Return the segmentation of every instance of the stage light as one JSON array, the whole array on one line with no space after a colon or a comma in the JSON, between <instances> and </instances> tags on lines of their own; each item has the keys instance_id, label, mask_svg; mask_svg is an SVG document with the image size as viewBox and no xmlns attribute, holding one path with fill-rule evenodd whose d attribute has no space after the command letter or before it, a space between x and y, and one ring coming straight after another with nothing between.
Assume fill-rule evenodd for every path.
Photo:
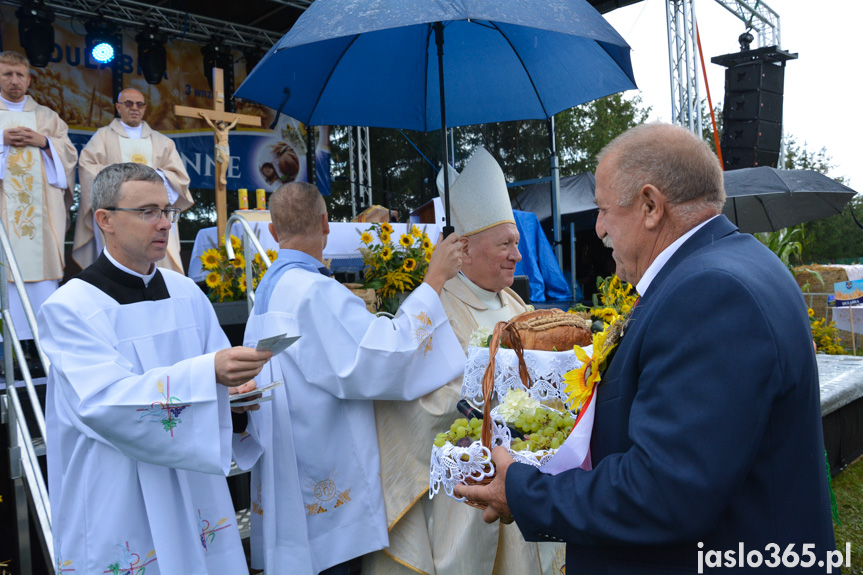
<instances>
[{"instance_id":1,"label":"stage light","mask_svg":"<svg viewBox=\"0 0 863 575\"><path fill-rule=\"evenodd\" d=\"M18 19L18 26L20 43L32 66L41 68L47 66L54 48L54 31L51 23L55 18L54 12L44 6L42 2L33 2L23 5L16 10L15 14Z\"/></svg>"},{"instance_id":2,"label":"stage light","mask_svg":"<svg viewBox=\"0 0 863 575\"><path fill-rule=\"evenodd\" d=\"M233 73L233 57L229 47L222 45L218 39L213 38L208 44L201 48L204 62L204 74L212 90L212 70L215 66L229 72Z\"/></svg>"},{"instance_id":3,"label":"stage light","mask_svg":"<svg viewBox=\"0 0 863 575\"><path fill-rule=\"evenodd\" d=\"M106 64L113 61L120 51L120 40L117 36L116 27L100 17L98 17L85 23L86 31L86 46L93 60L102 64Z\"/></svg>"},{"instance_id":4,"label":"stage light","mask_svg":"<svg viewBox=\"0 0 863 575\"><path fill-rule=\"evenodd\" d=\"M164 45L166 38L154 27L149 27L137 35L135 39L138 44L138 64L142 71L146 81L150 84L159 84L166 72L166 50Z\"/></svg>"}]
</instances>

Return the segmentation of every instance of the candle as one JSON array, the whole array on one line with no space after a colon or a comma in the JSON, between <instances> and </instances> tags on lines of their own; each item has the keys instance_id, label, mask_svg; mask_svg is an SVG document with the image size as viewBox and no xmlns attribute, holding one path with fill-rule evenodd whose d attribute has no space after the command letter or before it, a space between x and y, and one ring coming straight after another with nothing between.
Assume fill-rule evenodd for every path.
<instances>
[{"instance_id":1,"label":"candle","mask_svg":"<svg viewBox=\"0 0 863 575\"><path fill-rule=\"evenodd\" d=\"M265 190L260 188L256 190L256 194L257 210L266 210L266 199Z\"/></svg>"},{"instance_id":2,"label":"candle","mask_svg":"<svg viewBox=\"0 0 863 575\"><path fill-rule=\"evenodd\" d=\"M246 188L241 188L238 190L239 196L239 210L248 210L249 208L248 196L248 192Z\"/></svg>"}]
</instances>

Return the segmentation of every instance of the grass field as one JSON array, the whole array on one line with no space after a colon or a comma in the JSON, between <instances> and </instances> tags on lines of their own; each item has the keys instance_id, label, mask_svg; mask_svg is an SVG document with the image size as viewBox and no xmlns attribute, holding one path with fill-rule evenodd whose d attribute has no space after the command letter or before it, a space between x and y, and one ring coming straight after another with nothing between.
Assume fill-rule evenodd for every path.
<instances>
[{"instance_id":1,"label":"grass field","mask_svg":"<svg viewBox=\"0 0 863 575\"><path fill-rule=\"evenodd\" d=\"M839 474L833 478L833 488L836 495L841 525L835 525L835 535L837 548L844 550L846 541L851 543L851 568L843 570L844 575L863 575L863 519L863 458L857 460Z\"/></svg>"}]
</instances>

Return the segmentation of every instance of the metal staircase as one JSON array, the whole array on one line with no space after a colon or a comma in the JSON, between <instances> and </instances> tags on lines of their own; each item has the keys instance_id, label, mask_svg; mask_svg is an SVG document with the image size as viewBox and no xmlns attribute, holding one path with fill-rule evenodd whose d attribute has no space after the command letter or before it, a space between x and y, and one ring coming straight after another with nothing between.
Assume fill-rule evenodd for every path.
<instances>
[{"instance_id":1,"label":"metal staircase","mask_svg":"<svg viewBox=\"0 0 863 575\"><path fill-rule=\"evenodd\" d=\"M20 574L27 575L34 573L31 559L33 547L30 537L30 521L34 518L43 555L50 564L48 568L52 571L54 563L50 505L46 484L39 458L45 455L46 427L43 408L37 394L9 308L9 279L10 273L20 299L43 368L46 374L50 362L42 351L39 342L35 316L24 286L23 278L13 253L5 225L0 221L0 301L2 305L2 324L5 392L0 398L0 415L8 436L9 465L14 494L14 504L17 529L17 544ZM30 409L25 409L18 391L21 382L15 382L16 362L21 373ZM38 434L34 435L28 424L28 420L35 421Z\"/></svg>"}]
</instances>

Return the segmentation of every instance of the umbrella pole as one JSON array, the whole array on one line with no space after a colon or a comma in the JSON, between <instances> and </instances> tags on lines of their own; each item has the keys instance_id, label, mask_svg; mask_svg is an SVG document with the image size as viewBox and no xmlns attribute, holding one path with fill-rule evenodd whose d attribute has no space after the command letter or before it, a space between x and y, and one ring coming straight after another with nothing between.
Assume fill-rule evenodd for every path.
<instances>
[{"instance_id":1,"label":"umbrella pole","mask_svg":"<svg viewBox=\"0 0 863 575\"><path fill-rule=\"evenodd\" d=\"M557 153L555 131L555 126L554 115L548 119L548 126L550 142L552 207L553 227L552 233L553 237L553 246L559 268L563 269L562 252L562 242L560 205L560 179L559 158Z\"/></svg>"},{"instance_id":2,"label":"umbrella pole","mask_svg":"<svg viewBox=\"0 0 863 575\"><path fill-rule=\"evenodd\" d=\"M439 73L439 82L441 113L441 134L444 182L445 225L443 229L443 234L445 238L454 232L454 228L451 224L450 210L448 156L447 131L443 63L443 48L444 42L442 21L434 23L435 39L437 50Z\"/></svg>"}]
</instances>

